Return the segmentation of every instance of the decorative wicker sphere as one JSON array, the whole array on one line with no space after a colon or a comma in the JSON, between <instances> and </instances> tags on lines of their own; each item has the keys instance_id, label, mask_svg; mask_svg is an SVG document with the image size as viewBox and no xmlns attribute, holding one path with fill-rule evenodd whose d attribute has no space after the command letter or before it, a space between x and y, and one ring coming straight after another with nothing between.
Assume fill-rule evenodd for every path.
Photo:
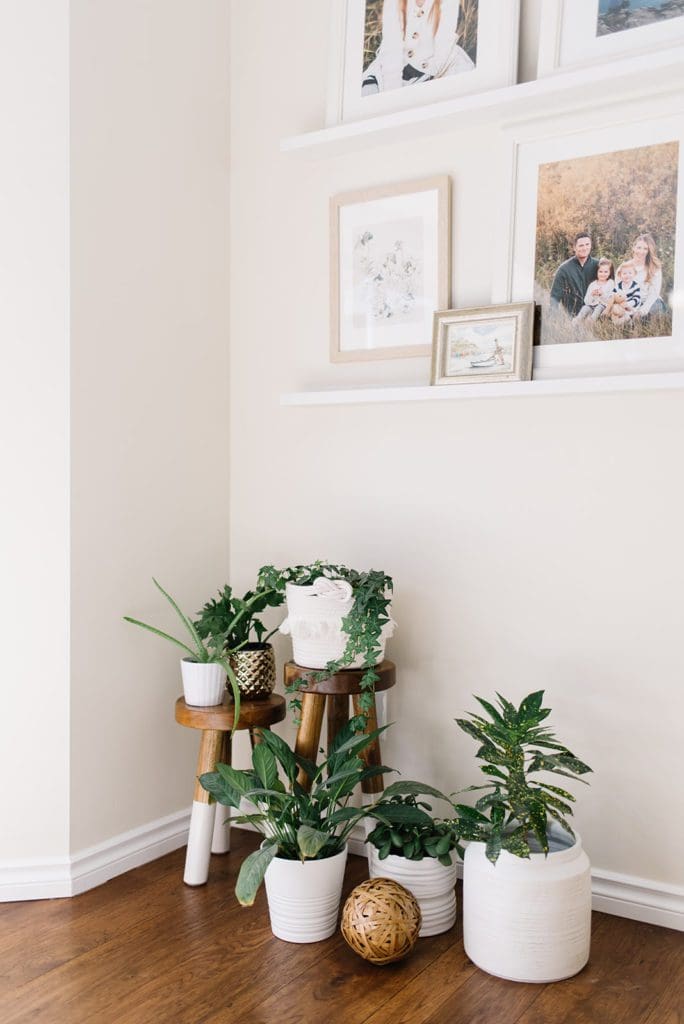
<instances>
[{"instance_id":1,"label":"decorative wicker sphere","mask_svg":"<svg viewBox=\"0 0 684 1024\"><path fill-rule=\"evenodd\" d=\"M421 926L421 914L419 906L413 895L398 883L390 879L379 877L364 881L352 891L345 903L342 916L341 931L346 941L353 951L370 962L379 965L389 964L406 956L416 944Z\"/></svg>"}]
</instances>

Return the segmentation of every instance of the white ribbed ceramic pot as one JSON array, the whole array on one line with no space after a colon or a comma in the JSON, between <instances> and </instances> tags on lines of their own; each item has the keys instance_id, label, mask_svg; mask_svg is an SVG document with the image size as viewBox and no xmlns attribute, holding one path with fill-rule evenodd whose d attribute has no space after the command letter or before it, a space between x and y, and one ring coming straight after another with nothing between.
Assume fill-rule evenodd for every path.
<instances>
[{"instance_id":1,"label":"white ribbed ceramic pot","mask_svg":"<svg viewBox=\"0 0 684 1024\"><path fill-rule=\"evenodd\" d=\"M456 865L452 858L452 864L448 867L441 864L436 859L427 857L419 861L409 860L400 856L391 855L381 860L375 847L369 844L368 858L370 878L385 877L396 881L413 894L419 904L422 920L419 937L438 935L453 927L456 917Z\"/></svg>"},{"instance_id":2,"label":"white ribbed ceramic pot","mask_svg":"<svg viewBox=\"0 0 684 1024\"><path fill-rule=\"evenodd\" d=\"M463 920L465 953L476 965L488 973L512 981L535 983L553 982L573 976L585 966L589 958L591 919L591 887L590 864L577 833L575 843L568 834L560 832L550 835L550 855L534 854L527 860L502 851L495 866L486 859L484 843L471 842L465 851L463 885Z\"/></svg>"},{"instance_id":3,"label":"white ribbed ceramic pot","mask_svg":"<svg viewBox=\"0 0 684 1024\"><path fill-rule=\"evenodd\" d=\"M279 628L281 633L292 636L294 662L304 667L322 670L330 661L336 661L342 658L349 635L342 630L342 621L350 612L354 603L353 589L344 581L321 578L309 586L286 584L286 598L288 615ZM383 660L386 641L393 633L396 624L390 619L381 632L379 661ZM363 655L349 663L350 668L359 668L363 663Z\"/></svg>"},{"instance_id":4,"label":"white ribbed ceramic pot","mask_svg":"<svg viewBox=\"0 0 684 1024\"><path fill-rule=\"evenodd\" d=\"M336 930L347 856L347 847L335 856L319 860L294 861L275 857L266 869L265 882L272 933L278 938L294 943L308 943L320 941L330 937Z\"/></svg>"},{"instance_id":5,"label":"white ribbed ceramic pot","mask_svg":"<svg viewBox=\"0 0 684 1024\"><path fill-rule=\"evenodd\" d=\"M221 704L226 681L226 671L221 665L213 663L200 663L185 658L181 659L181 666L184 696L186 704L199 707L213 706Z\"/></svg>"}]
</instances>

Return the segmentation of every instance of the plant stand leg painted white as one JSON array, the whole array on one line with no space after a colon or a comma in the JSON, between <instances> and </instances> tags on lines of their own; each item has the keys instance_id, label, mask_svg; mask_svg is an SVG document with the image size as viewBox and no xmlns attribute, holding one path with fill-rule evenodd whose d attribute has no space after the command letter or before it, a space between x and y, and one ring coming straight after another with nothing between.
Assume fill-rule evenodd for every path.
<instances>
[{"instance_id":1,"label":"plant stand leg painted white","mask_svg":"<svg viewBox=\"0 0 684 1024\"><path fill-rule=\"evenodd\" d=\"M230 808L217 803L216 808L213 831L211 842L211 854L224 854L230 852L230 821L231 813ZM220 763L231 764L231 733L224 733L220 755L218 759Z\"/></svg>"},{"instance_id":2,"label":"plant stand leg painted white","mask_svg":"<svg viewBox=\"0 0 684 1024\"><path fill-rule=\"evenodd\" d=\"M210 801L210 794L202 788L198 777L206 772L213 771L223 749L224 733L216 730L203 730L201 739L196 772L196 778L184 874L184 883L194 886L205 884L208 878L210 858L216 811L216 804Z\"/></svg>"}]
</instances>

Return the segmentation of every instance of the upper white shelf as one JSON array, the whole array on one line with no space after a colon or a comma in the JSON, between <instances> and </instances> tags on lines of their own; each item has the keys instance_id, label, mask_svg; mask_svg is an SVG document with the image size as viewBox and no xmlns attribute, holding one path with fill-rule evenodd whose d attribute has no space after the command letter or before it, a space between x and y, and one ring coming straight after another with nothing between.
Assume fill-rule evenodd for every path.
<instances>
[{"instance_id":1,"label":"upper white shelf","mask_svg":"<svg viewBox=\"0 0 684 1024\"><path fill-rule=\"evenodd\" d=\"M281 152L326 157L338 153L440 133L469 123L486 124L492 121L522 121L562 113L568 110L607 104L632 95L643 97L684 85L684 47L678 47L585 67L533 81L355 122L351 122L283 139L280 145Z\"/></svg>"},{"instance_id":2,"label":"upper white shelf","mask_svg":"<svg viewBox=\"0 0 684 1024\"><path fill-rule=\"evenodd\" d=\"M532 397L549 395L666 390L684 389L684 371L668 373L632 374L609 377L554 378L519 382L464 384L445 386L405 386L291 393L281 395L280 404L287 406L301 406L380 403L414 401L435 401L511 397Z\"/></svg>"}]
</instances>

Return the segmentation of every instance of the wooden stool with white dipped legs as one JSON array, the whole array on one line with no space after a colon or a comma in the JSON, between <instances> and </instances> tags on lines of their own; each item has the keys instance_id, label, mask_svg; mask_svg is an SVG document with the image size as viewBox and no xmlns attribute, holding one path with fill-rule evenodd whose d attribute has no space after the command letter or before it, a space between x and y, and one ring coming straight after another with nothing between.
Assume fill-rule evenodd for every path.
<instances>
[{"instance_id":1,"label":"wooden stool with white dipped legs","mask_svg":"<svg viewBox=\"0 0 684 1024\"><path fill-rule=\"evenodd\" d=\"M184 726L201 730L201 736L184 873L184 883L193 886L205 884L208 880L210 853L227 853L230 849L230 822L223 822L229 812L229 808L218 808L198 781L201 774L214 771L217 763L231 764L231 735L234 719L234 706L227 693L222 704L209 707L195 707L187 704L182 696L175 702L175 721ZM259 742L260 730L283 720L286 712L286 701L281 695L273 694L264 699L241 701L237 730L249 729L252 747Z\"/></svg>"}]
</instances>

